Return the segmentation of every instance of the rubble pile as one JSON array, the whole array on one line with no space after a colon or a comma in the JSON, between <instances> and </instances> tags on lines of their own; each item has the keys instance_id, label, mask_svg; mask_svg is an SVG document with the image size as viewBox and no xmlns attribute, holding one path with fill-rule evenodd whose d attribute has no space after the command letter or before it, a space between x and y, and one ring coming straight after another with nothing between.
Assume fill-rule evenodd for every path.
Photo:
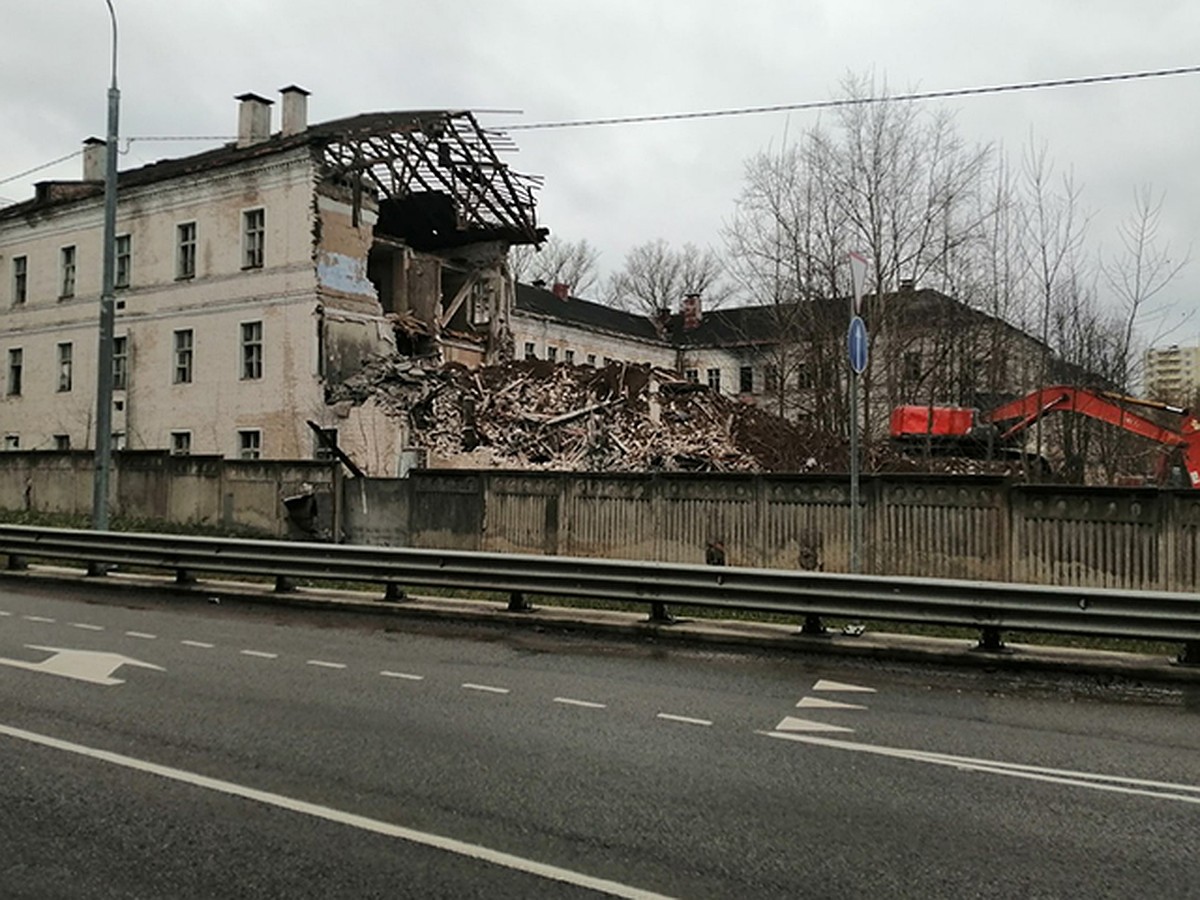
<instances>
[{"instance_id":1,"label":"rubble pile","mask_svg":"<svg viewBox=\"0 0 1200 900\"><path fill-rule=\"evenodd\" d=\"M659 471L733 472L738 471L828 472L844 470L847 454L842 442L724 396L704 386L680 380L677 373L641 365L615 363L600 369L532 360L472 370L453 364L440 367L411 360L375 360L348 382L331 387L327 401L361 403L372 397L392 414L408 419L411 446L424 447L434 456L465 466L600 472Z\"/></svg>"}]
</instances>

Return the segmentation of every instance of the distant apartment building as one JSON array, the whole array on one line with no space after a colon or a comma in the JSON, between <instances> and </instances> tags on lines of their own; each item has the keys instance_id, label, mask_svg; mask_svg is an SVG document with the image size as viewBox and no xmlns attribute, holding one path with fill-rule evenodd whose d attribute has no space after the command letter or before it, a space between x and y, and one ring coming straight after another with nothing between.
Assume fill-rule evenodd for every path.
<instances>
[{"instance_id":1,"label":"distant apartment building","mask_svg":"<svg viewBox=\"0 0 1200 900\"><path fill-rule=\"evenodd\" d=\"M337 441L369 474L392 475L398 466L404 423L370 403L326 403L326 387L353 377L367 359L401 353L477 365L507 355L511 283L505 266L510 245L540 242L532 191L537 181L510 171L470 112L438 111L371 113L309 125L306 90L283 88L280 130L272 131L272 101L252 93L239 96L237 140L216 149L120 172L118 182L112 420L116 447L247 458L306 459L325 455L315 430ZM102 267L104 142L89 138L83 147L81 179L39 183L34 198L0 209L0 439L9 451L93 448Z\"/></svg>"},{"instance_id":2,"label":"distant apartment building","mask_svg":"<svg viewBox=\"0 0 1200 900\"><path fill-rule=\"evenodd\" d=\"M1146 351L1144 381L1146 393L1149 398L1182 406L1190 406L1200 390L1200 346L1183 346L1173 345L1165 348L1154 348Z\"/></svg>"}]
</instances>

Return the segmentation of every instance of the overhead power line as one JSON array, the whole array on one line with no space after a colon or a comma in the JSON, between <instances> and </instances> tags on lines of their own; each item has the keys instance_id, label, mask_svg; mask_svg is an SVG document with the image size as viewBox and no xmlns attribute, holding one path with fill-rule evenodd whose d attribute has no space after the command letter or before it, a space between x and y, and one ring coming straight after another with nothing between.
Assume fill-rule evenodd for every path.
<instances>
[{"instance_id":1,"label":"overhead power line","mask_svg":"<svg viewBox=\"0 0 1200 900\"><path fill-rule=\"evenodd\" d=\"M0 185L11 182L67 161L77 156L81 155L83 151L80 149L56 159L39 165L32 168L0 180Z\"/></svg>"},{"instance_id":2,"label":"overhead power line","mask_svg":"<svg viewBox=\"0 0 1200 900\"><path fill-rule=\"evenodd\" d=\"M505 126L505 130L538 130L633 124L743 116L780 112L812 110L900 101L914 101L991 94L1011 93L1044 89L1090 85L1200 73L1200 65L1114 74L1087 76L976 87L938 90L859 98L842 98L786 104L735 108L705 111L599 118L555 122L521 123Z\"/></svg>"}]
</instances>

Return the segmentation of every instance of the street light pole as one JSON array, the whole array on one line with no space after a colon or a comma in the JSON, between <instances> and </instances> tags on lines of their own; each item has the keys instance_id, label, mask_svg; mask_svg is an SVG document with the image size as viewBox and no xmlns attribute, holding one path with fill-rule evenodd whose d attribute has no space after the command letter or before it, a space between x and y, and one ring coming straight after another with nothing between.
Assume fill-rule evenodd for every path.
<instances>
[{"instance_id":1,"label":"street light pole","mask_svg":"<svg viewBox=\"0 0 1200 900\"><path fill-rule=\"evenodd\" d=\"M112 0L106 0L112 24L111 82L108 92L108 107L104 204L103 269L100 305L96 406L96 438L94 462L93 505L92 525L95 530L104 531L109 529L109 480L112 452L113 357L115 301L114 294L116 242L117 182L117 152L120 96L117 81L117 21Z\"/></svg>"}]
</instances>

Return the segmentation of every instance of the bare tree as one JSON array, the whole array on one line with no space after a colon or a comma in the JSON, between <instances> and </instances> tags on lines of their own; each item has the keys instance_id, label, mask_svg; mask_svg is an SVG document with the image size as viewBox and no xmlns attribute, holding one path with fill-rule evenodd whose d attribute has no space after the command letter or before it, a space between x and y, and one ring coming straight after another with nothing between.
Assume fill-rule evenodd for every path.
<instances>
[{"instance_id":1,"label":"bare tree","mask_svg":"<svg viewBox=\"0 0 1200 900\"><path fill-rule=\"evenodd\" d=\"M702 250L689 242L677 251L662 238L634 246L626 255L622 269L611 276L608 282L606 299L610 304L629 311L655 315L662 309L677 309L681 299L690 294L699 294L706 309L717 308L731 297L734 289L725 276L725 266L720 256L710 248Z\"/></svg>"},{"instance_id":2,"label":"bare tree","mask_svg":"<svg viewBox=\"0 0 1200 900\"><path fill-rule=\"evenodd\" d=\"M600 253L585 238L578 241L567 241L552 235L545 243L536 248L531 245L517 245L510 250L509 264L515 280L528 283L539 279L549 284L562 283L569 285L572 293L577 296L584 297L599 285L599 272L598 265Z\"/></svg>"}]
</instances>

